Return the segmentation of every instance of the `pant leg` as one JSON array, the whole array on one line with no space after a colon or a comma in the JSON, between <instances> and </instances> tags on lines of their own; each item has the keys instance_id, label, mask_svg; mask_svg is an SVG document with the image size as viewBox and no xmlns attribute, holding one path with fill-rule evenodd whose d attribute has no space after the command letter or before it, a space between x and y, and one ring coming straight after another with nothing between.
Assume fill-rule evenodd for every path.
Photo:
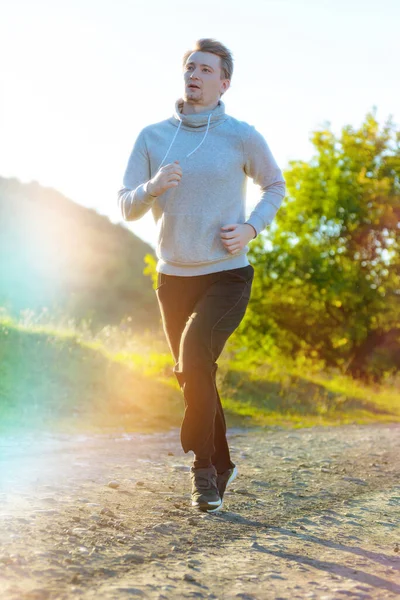
<instances>
[{"instance_id":1,"label":"pant leg","mask_svg":"<svg viewBox=\"0 0 400 600\"><path fill-rule=\"evenodd\" d=\"M157 280L156 294L159 305L165 336L175 363L173 371L183 392L184 382L183 377L179 370L179 350L182 333L189 317L193 311L196 303L211 285L220 279L219 273L195 277L169 276L159 272ZM209 456L214 464L231 465L229 450L226 438L226 425L223 410L215 382L215 387L218 403L218 409L215 420L215 444L216 450L213 456ZM214 373L214 383L215 381L216 367Z\"/></svg>"},{"instance_id":2,"label":"pant leg","mask_svg":"<svg viewBox=\"0 0 400 600\"><path fill-rule=\"evenodd\" d=\"M250 264L248 267L223 271L197 279L165 276L166 282L158 289L157 296L161 306L165 329L174 340L169 345L174 348L175 363L174 372L179 382L184 395L185 411L181 429L181 444L185 452L192 450L199 457L211 456L217 470L221 471L232 466L226 436L226 424L215 380L217 366L216 362L228 338L239 325L245 313L249 301L254 270ZM182 326L184 319L181 311L183 304L186 309L191 308L179 340L179 350L177 356L177 329ZM184 292L190 292L183 301Z\"/></svg>"},{"instance_id":3,"label":"pant leg","mask_svg":"<svg viewBox=\"0 0 400 600\"><path fill-rule=\"evenodd\" d=\"M209 286L219 279L219 273L206 275L189 277L185 276L174 276L158 273L157 286L155 291L159 306L165 336L177 368L179 353L179 349L182 333L186 325L187 321L200 297L205 293ZM181 384L178 377L178 382Z\"/></svg>"},{"instance_id":4,"label":"pant leg","mask_svg":"<svg viewBox=\"0 0 400 600\"><path fill-rule=\"evenodd\" d=\"M215 379L217 368L214 368L214 379L217 401L217 410L214 425L214 439L215 451L211 458L211 462L215 466L218 473L221 473L228 469L233 467L233 464L230 458L230 452L226 436L227 429L224 412Z\"/></svg>"}]
</instances>

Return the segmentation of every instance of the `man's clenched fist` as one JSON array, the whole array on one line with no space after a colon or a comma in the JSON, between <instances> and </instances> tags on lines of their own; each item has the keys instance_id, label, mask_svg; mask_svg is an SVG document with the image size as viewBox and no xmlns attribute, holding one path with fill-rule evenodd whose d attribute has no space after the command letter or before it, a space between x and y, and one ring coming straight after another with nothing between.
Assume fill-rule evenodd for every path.
<instances>
[{"instance_id":1,"label":"man's clenched fist","mask_svg":"<svg viewBox=\"0 0 400 600\"><path fill-rule=\"evenodd\" d=\"M223 244L228 251L232 254L241 251L249 241L255 237L255 231L251 225L246 223L247 224L229 224L221 227L221 231L220 236Z\"/></svg>"},{"instance_id":2,"label":"man's clenched fist","mask_svg":"<svg viewBox=\"0 0 400 600\"><path fill-rule=\"evenodd\" d=\"M182 176L182 169L179 164L178 160L173 162L160 168L156 175L150 180L147 186L147 189L150 195L155 196L159 196L170 188L178 186Z\"/></svg>"}]
</instances>

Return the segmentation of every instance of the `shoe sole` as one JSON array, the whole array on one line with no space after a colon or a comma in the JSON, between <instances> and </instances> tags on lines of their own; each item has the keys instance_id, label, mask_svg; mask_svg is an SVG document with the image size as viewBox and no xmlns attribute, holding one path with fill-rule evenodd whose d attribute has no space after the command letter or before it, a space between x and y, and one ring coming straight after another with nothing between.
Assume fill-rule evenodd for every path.
<instances>
[{"instance_id":1,"label":"shoe sole","mask_svg":"<svg viewBox=\"0 0 400 600\"><path fill-rule=\"evenodd\" d=\"M221 508L222 504L222 500L219 504L214 507L213 504L214 503L199 505L201 504L194 503L192 501L192 507L196 508L204 512L215 512L217 511Z\"/></svg>"},{"instance_id":2,"label":"shoe sole","mask_svg":"<svg viewBox=\"0 0 400 600\"><path fill-rule=\"evenodd\" d=\"M231 476L228 478L225 490L226 492L226 489L231 482L235 479L238 474L238 470L236 464L235 467L233 469Z\"/></svg>"},{"instance_id":3,"label":"shoe sole","mask_svg":"<svg viewBox=\"0 0 400 600\"><path fill-rule=\"evenodd\" d=\"M221 500L221 502L216 508L208 509L205 511L208 513L214 513L220 510L222 510L221 509L223 505L223 500Z\"/></svg>"}]
</instances>

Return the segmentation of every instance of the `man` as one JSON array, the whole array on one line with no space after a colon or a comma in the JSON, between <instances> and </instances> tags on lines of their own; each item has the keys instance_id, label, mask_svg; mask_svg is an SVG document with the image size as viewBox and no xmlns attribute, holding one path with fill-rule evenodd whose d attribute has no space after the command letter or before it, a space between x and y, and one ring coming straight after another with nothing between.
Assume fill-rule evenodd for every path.
<instances>
[{"instance_id":1,"label":"man","mask_svg":"<svg viewBox=\"0 0 400 600\"><path fill-rule=\"evenodd\" d=\"M175 362L173 370L183 393L185 408L180 435L183 452L194 451L194 460L190 470L192 506L204 511L213 512L220 510L225 489L237 474L237 467L231 460L226 435L226 426L223 409L216 385L217 360L227 340L242 321L250 298L254 269L247 259L248 245L273 219L285 194L285 180L263 136L251 125L227 115L221 97L229 88L233 70L233 58L226 46L211 38L197 40L195 49L186 52L183 58L184 96L176 101L173 117L145 127L139 133L130 156L118 198L119 207L125 221L137 220L151 209L155 222L159 224L157 248L157 286L155 290L160 309L165 335ZM246 178L250 176L261 189L261 198L245 222Z\"/></svg>"}]
</instances>

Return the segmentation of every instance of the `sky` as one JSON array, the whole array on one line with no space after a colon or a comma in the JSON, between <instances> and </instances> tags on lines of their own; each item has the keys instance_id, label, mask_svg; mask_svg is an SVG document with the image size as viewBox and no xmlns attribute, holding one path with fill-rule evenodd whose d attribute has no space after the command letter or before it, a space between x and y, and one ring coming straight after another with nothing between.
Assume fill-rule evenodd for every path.
<instances>
[{"instance_id":1,"label":"sky","mask_svg":"<svg viewBox=\"0 0 400 600\"><path fill-rule=\"evenodd\" d=\"M398 75L400 2L396 0L229 0L189 2L180 0L126 0L0 1L0 177L17 177L22 182L38 181L43 186L55 188L73 201L96 210L114 223L123 222L117 203L117 195L135 138L143 127L172 116L175 102L183 93L182 55L201 37L214 37L224 44L233 52L234 70L230 88L223 97L227 113L256 127L263 134L281 169L288 169L290 160L309 160L314 152L309 139L312 131L328 125L337 135L345 125L359 126L375 105L381 125L391 116L397 126L400 118L400 79ZM156 244L157 228L150 210L143 218L123 225L154 248ZM249 179L246 218L258 200L259 189Z\"/></svg>"}]
</instances>

